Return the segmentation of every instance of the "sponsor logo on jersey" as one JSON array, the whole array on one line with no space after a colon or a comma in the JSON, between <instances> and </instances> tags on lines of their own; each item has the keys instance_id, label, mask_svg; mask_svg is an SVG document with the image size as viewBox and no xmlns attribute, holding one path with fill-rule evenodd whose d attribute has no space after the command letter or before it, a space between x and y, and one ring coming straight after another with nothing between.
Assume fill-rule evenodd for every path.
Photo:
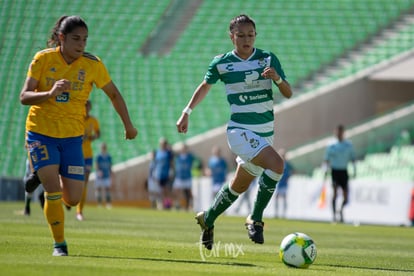
<instances>
[{"instance_id":1,"label":"sponsor logo on jersey","mask_svg":"<svg viewBox=\"0 0 414 276\"><path fill-rule=\"evenodd\" d=\"M240 95L239 98L240 102L245 103L248 98L248 96L244 95Z\"/></svg>"},{"instance_id":2,"label":"sponsor logo on jersey","mask_svg":"<svg viewBox=\"0 0 414 276\"><path fill-rule=\"evenodd\" d=\"M69 92L64 92L60 95L57 95L56 98L56 102L68 102L69 100Z\"/></svg>"},{"instance_id":3,"label":"sponsor logo on jersey","mask_svg":"<svg viewBox=\"0 0 414 276\"><path fill-rule=\"evenodd\" d=\"M247 85L250 85L254 82L252 81L258 80L259 77L259 73L256 71L246 71L245 74L245 80L244 80Z\"/></svg>"},{"instance_id":4,"label":"sponsor logo on jersey","mask_svg":"<svg viewBox=\"0 0 414 276\"><path fill-rule=\"evenodd\" d=\"M231 63L229 64L225 67L226 70L230 72L236 70L234 68L234 64Z\"/></svg>"}]
</instances>

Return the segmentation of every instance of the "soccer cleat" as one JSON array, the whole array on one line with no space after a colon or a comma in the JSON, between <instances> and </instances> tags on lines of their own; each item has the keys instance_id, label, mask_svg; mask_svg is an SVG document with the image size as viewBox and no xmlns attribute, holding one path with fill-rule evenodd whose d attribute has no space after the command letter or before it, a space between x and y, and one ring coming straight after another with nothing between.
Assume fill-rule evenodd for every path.
<instances>
[{"instance_id":1,"label":"soccer cleat","mask_svg":"<svg viewBox=\"0 0 414 276\"><path fill-rule=\"evenodd\" d=\"M83 214L82 213L78 213L76 216L76 219L79 221L83 221L84 219Z\"/></svg>"},{"instance_id":2,"label":"soccer cleat","mask_svg":"<svg viewBox=\"0 0 414 276\"><path fill-rule=\"evenodd\" d=\"M263 232L264 222L258 221L253 221L249 215L246 220L245 226L248 231L248 237L254 242L259 244L263 244L264 242Z\"/></svg>"},{"instance_id":3,"label":"soccer cleat","mask_svg":"<svg viewBox=\"0 0 414 276\"><path fill-rule=\"evenodd\" d=\"M202 244L209 250L211 250L213 246L214 242L214 226L212 227L208 227L205 223L205 212L203 211L204 212L199 212L195 217L195 218L200 226L202 231L200 239Z\"/></svg>"},{"instance_id":4,"label":"soccer cleat","mask_svg":"<svg viewBox=\"0 0 414 276\"><path fill-rule=\"evenodd\" d=\"M39 178L37 174L37 172L35 172L31 174L30 175L27 179L25 183L25 191L29 193L33 193L36 189L41 183Z\"/></svg>"},{"instance_id":5,"label":"soccer cleat","mask_svg":"<svg viewBox=\"0 0 414 276\"><path fill-rule=\"evenodd\" d=\"M23 214L26 216L30 216L31 210L30 211L30 206L25 206Z\"/></svg>"},{"instance_id":6,"label":"soccer cleat","mask_svg":"<svg viewBox=\"0 0 414 276\"><path fill-rule=\"evenodd\" d=\"M67 247L66 245L62 245L62 246L55 247L52 254L54 256L68 256L68 252Z\"/></svg>"}]
</instances>

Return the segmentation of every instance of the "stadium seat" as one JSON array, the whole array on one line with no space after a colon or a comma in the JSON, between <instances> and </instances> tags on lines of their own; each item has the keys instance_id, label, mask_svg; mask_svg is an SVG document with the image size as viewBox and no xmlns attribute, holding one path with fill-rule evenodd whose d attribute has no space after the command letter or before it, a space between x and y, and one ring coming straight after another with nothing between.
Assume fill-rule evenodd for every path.
<instances>
[{"instance_id":1,"label":"stadium seat","mask_svg":"<svg viewBox=\"0 0 414 276\"><path fill-rule=\"evenodd\" d=\"M11 143L7 140L20 141L24 131L24 118L28 108L19 104L18 97L28 66L35 52L45 47L49 32L57 18L63 14L79 14L87 21L90 31L87 50L102 58L125 98L132 116L140 131L139 143L121 143L122 126L116 112L112 111L108 99L99 91L93 91L91 98L94 104L92 112L100 120L103 133L101 140L114 147L114 161L119 162L143 154L157 146L159 136L164 135L173 143L182 139L174 129L175 121L205 72L208 64L215 55L231 50L232 46L228 36L228 22L240 8L240 2L218 0L204 1L179 37L168 56L143 56L139 51L162 18L172 0L147 1L143 0L64 1L58 5L53 1L34 1L20 0L3 2L0 24L4 27L0 35L0 69L2 73L0 79L3 89L0 95L0 116L14 123L2 123L0 127L2 144L11 145L11 153L0 156L1 163L8 165L1 168L0 175L21 177L26 156L20 144ZM295 87L310 76L389 24L414 5L414 0L391 1L387 0L312 1L296 0L277 2L279 13L267 7L275 5L273 0L259 1L243 1L242 11L248 11L257 22L258 30L257 47L274 51L280 58L290 82ZM326 78L325 83L330 82L409 49L414 45L414 23L353 64ZM222 86L216 85L203 103L203 112L194 112L194 119L200 122L192 127L191 136L225 124L229 117ZM94 145L95 152L99 145Z\"/></svg>"}]
</instances>

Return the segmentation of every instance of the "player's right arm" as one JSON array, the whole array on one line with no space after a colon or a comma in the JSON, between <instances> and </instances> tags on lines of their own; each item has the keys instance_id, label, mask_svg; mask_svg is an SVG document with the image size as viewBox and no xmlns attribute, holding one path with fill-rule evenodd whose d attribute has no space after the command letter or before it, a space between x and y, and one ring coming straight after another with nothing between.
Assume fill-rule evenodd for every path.
<instances>
[{"instance_id":1,"label":"player's right arm","mask_svg":"<svg viewBox=\"0 0 414 276\"><path fill-rule=\"evenodd\" d=\"M208 84L206 80L202 80L204 81L197 87L192 96L186 107L191 109L192 110L203 100L208 93L212 85ZM186 133L188 129L188 122L189 114L183 111L181 115L176 124L178 132L181 133Z\"/></svg>"},{"instance_id":2,"label":"player's right arm","mask_svg":"<svg viewBox=\"0 0 414 276\"><path fill-rule=\"evenodd\" d=\"M20 94L20 102L24 105L33 105L41 103L47 100L52 97L55 97L70 89L70 81L63 79L57 80L50 91L41 91L37 92L36 90L38 86L38 80L30 77L27 77L24 84Z\"/></svg>"}]
</instances>

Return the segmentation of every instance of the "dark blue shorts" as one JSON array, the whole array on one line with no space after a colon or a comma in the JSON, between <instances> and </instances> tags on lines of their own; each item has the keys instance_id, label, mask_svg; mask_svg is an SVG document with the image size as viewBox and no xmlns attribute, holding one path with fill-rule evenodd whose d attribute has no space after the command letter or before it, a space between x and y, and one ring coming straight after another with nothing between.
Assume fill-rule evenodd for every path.
<instances>
[{"instance_id":1,"label":"dark blue shorts","mask_svg":"<svg viewBox=\"0 0 414 276\"><path fill-rule=\"evenodd\" d=\"M82 149L82 136L66 138L54 138L31 132L27 132L26 141L34 171L36 171L43 167L50 165L59 165L59 174L64 177L79 180L84 180L84 166L85 166Z\"/></svg>"}]
</instances>

